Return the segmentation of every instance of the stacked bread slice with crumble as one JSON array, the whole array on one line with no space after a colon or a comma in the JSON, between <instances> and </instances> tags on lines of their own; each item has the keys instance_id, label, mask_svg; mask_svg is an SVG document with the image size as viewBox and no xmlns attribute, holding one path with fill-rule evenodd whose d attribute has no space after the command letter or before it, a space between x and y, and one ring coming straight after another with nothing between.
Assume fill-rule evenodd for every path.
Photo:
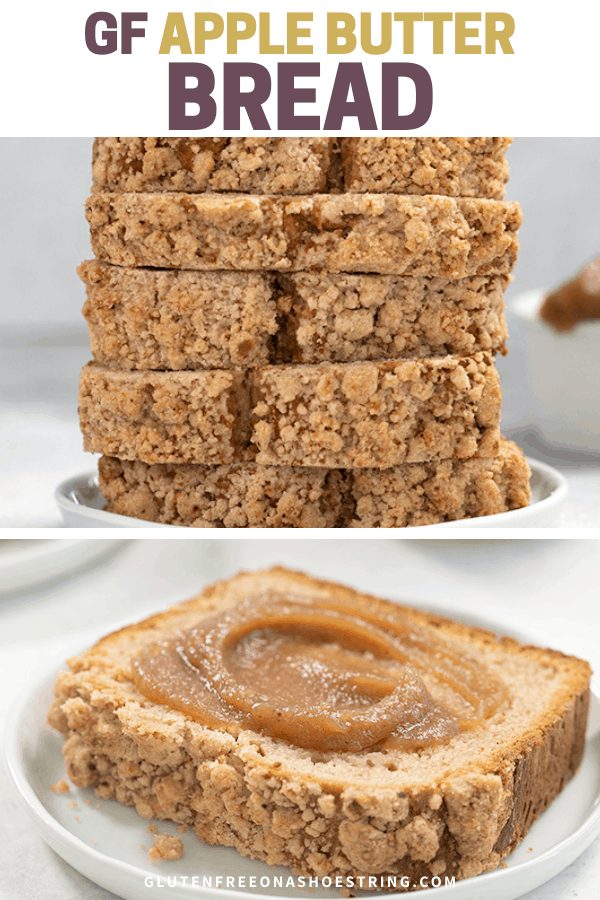
<instances>
[{"instance_id":1,"label":"stacked bread slice with crumble","mask_svg":"<svg viewBox=\"0 0 600 900\"><path fill-rule=\"evenodd\" d=\"M94 182L87 209L95 258L79 268L88 293L85 306L94 360L82 373L80 415L86 450L102 454L99 481L110 511L169 524L220 527L401 527L497 513L527 505L530 473L519 449L499 435L501 392L493 359L506 345L503 297L517 254L518 205L503 201L508 140L497 138L114 138L95 141Z\"/></svg>"}]
</instances>

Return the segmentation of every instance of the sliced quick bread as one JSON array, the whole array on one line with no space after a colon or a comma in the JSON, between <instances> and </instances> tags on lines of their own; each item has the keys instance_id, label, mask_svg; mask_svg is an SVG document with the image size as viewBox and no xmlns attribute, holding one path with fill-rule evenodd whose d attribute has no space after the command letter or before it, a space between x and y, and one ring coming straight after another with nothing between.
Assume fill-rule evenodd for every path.
<instances>
[{"instance_id":1,"label":"sliced quick bread","mask_svg":"<svg viewBox=\"0 0 600 900\"><path fill-rule=\"evenodd\" d=\"M93 788L98 796L134 806L141 816L168 819L190 827L207 843L234 847L244 855L306 875L350 877L397 874L416 880L422 876L443 875L466 878L498 866L576 771L583 752L589 693L590 668L585 662L406 607L396 606L336 585L279 568L241 575L211 586L195 599L112 634L69 662L69 670L58 676L49 722L65 736L64 755L69 776L77 786ZM470 728L418 749L378 749L377 745L356 752L312 751L250 729L212 729L174 708L150 701L134 683L134 659L148 648L242 604L263 603L266 597L273 605L311 601L319 609L342 603L361 616L382 615L448 651L503 687L503 700ZM270 691L257 670L253 689ZM325 640L320 651L326 663L329 644Z\"/></svg>"}]
</instances>

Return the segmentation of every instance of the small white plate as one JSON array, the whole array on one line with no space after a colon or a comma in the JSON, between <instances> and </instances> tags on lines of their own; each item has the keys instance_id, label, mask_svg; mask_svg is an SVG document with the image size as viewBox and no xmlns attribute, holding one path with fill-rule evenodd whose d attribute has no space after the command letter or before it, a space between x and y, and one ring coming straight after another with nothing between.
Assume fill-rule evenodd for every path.
<instances>
[{"instance_id":1,"label":"small white plate","mask_svg":"<svg viewBox=\"0 0 600 900\"><path fill-rule=\"evenodd\" d=\"M21 798L45 841L75 869L125 900L146 900L154 896L171 900L270 900L274 897L340 897L333 890L272 886L273 876L289 877L289 871L246 859L232 849L207 846L190 833L180 835L184 845L184 856L178 861L155 865L150 862L147 853L153 841L146 822L131 809L112 801L98 801L91 790L71 789L68 793L56 795L49 786L65 776L61 752L62 738L45 723L55 680L54 673L23 696L9 719L5 742L7 765ZM506 865L492 872L447 886L418 891L418 898L443 897L448 900L513 900L545 883L576 859L600 833L600 699L593 696L584 758L579 772L530 830L523 843L506 859ZM501 632L497 622L466 615L456 617ZM160 833L177 834L175 826L160 822ZM236 890L216 884L229 876L235 880ZM209 878L209 886L192 882L193 878ZM406 894L391 893L388 898L406 898ZM271 879L271 885L261 884L261 876ZM254 889L247 884L252 876L257 880ZM518 635L521 640L531 641L531 635Z\"/></svg>"},{"instance_id":2,"label":"small white plate","mask_svg":"<svg viewBox=\"0 0 600 900\"><path fill-rule=\"evenodd\" d=\"M35 540L0 540L0 595L28 589L54 580L78 570L121 545L121 541L86 541L65 539L45 540Z\"/></svg>"},{"instance_id":3,"label":"small white plate","mask_svg":"<svg viewBox=\"0 0 600 900\"><path fill-rule=\"evenodd\" d=\"M561 473L547 464L528 458L531 474L532 501L528 507L494 515L448 522L438 525L419 527L419 533L434 529L471 528L547 527L554 524L556 511L567 495L567 481ZM174 527L116 514L104 510L104 500L99 489L96 475L92 473L73 477L61 483L56 490L55 497L66 525L70 527L157 528ZM408 531L414 532L414 528L398 528L397 533Z\"/></svg>"}]
</instances>

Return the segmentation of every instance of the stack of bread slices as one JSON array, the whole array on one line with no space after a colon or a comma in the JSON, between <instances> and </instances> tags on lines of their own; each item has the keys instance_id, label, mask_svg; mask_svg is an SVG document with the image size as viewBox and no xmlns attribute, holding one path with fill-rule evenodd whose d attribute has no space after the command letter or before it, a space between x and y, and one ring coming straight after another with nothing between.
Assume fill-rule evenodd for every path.
<instances>
[{"instance_id":1,"label":"stack of bread slices","mask_svg":"<svg viewBox=\"0 0 600 900\"><path fill-rule=\"evenodd\" d=\"M79 413L86 449L100 454L100 485L109 511L168 524L213 527L403 527L492 514L527 505L530 473L519 449L499 435L501 393L493 356L505 350L504 294L517 254L518 204L504 202L506 138L109 138L95 141L92 192L86 207L95 259L79 267L88 292L85 308L94 359L82 372Z\"/></svg>"}]
</instances>

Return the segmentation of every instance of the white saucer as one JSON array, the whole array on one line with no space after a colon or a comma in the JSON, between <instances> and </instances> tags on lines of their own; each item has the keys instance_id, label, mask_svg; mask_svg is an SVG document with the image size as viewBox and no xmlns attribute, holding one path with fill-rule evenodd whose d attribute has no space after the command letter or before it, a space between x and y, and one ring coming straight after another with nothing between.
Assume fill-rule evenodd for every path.
<instances>
[{"instance_id":1,"label":"white saucer","mask_svg":"<svg viewBox=\"0 0 600 900\"><path fill-rule=\"evenodd\" d=\"M472 528L547 527L554 524L556 511L566 496L567 484L565 477L553 467L528 457L531 472L532 502L528 507L490 516L455 521L419 528L419 533L433 529ZM173 527L108 512L104 510L104 500L99 490L96 475L90 473L67 479L56 488L55 497L65 523L68 527L157 528ZM414 528L398 528L396 532L415 531Z\"/></svg>"},{"instance_id":2,"label":"white saucer","mask_svg":"<svg viewBox=\"0 0 600 900\"><path fill-rule=\"evenodd\" d=\"M120 541L89 541L58 539L51 540L0 540L0 595L28 589L59 578L83 567L90 562L110 552L120 545Z\"/></svg>"},{"instance_id":3,"label":"white saucer","mask_svg":"<svg viewBox=\"0 0 600 900\"><path fill-rule=\"evenodd\" d=\"M334 890L261 885L261 876L289 876L289 871L246 859L232 849L206 846L192 834L180 834L185 850L181 860L156 865L149 861L148 851L153 841L146 822L131 809L112 801L98 801L90 790L72 788L65 794L54 794L49 786L65 776L61 752L62 738L47 726L46 717L52 694L55 672L32 690L26 692L8 722L5 745L8 768L24 804L45 841L75 869L124 900L146 900L150 896L175 900L270 900L274 897L340 897ZM505 868L444 887L418 891L419 898L443 897L450 900L512 900L547 882L577 858L600 833L600 700L593 696L585 756L579 772L529 832L523 844L507 858ZM234 877L236 889L218 886L218 878ZM160 833L178 834L174 826L160 822ZM164 879L165 885L148 888L148 879ZM210 879L209 886L191 882L193 876ZM390 898L408 896L398 893L385 895ZM247 886L253 876L257 887Z\"/></svg>"}]
</instances>

